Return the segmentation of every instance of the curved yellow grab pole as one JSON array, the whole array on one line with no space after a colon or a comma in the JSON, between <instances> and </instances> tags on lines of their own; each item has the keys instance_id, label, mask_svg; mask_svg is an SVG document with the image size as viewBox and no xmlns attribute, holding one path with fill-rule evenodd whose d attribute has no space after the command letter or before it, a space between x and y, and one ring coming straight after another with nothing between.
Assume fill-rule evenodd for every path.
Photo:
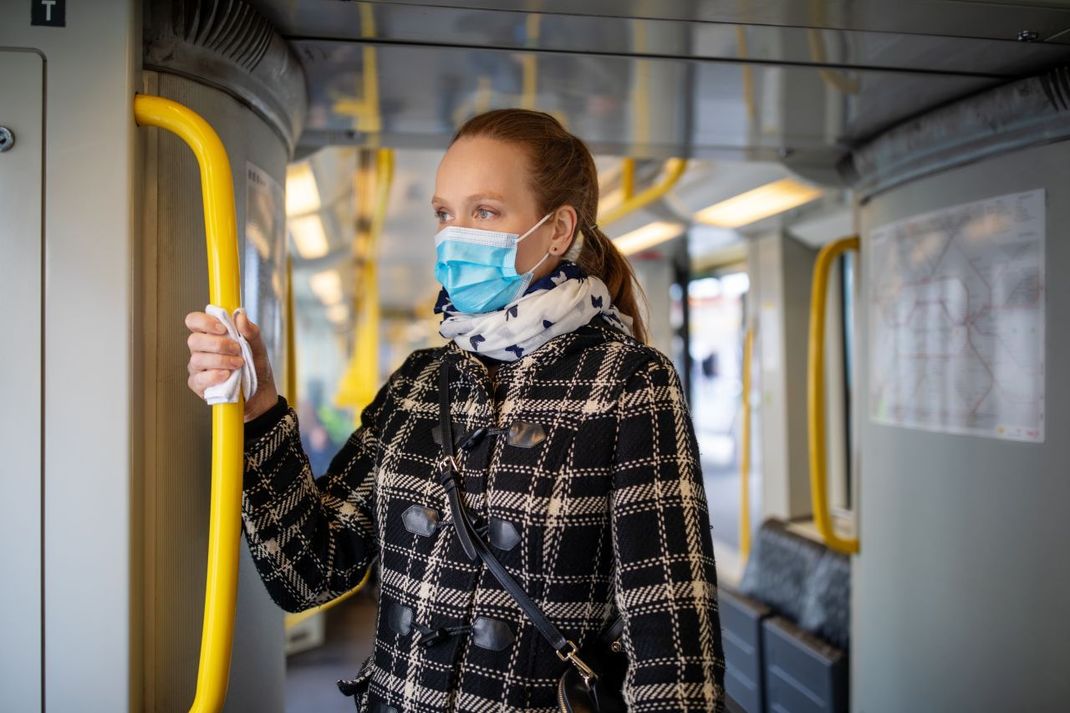
<instances>
[{"instance_id":1,"label":"curved yellow grab pole","mask_svg":"<svg viewBox=\"0 0 1070 713\"><path fill-rule=\"evenodd\" d=\"M240 540L244 436L243 401L237 403L212 405L212 440L210 522L206 590L196 696L190 710L200 713L222 711L227 691L233 636ZM134 115L139 125L163 128L179 136L193 151L199 163L205 222L210 294L210 302L230 312L240 306L240 276L235 211L231 169L225 149L217 134L203 118L178 103L159 97L137 94L134 100Z\"/></svg>"},{"instance_id":2,"label":"curved yellow grab pole","mask_svg":"<svg viewBox=\"0 0 1070 713\"><path fill-rule=\"evenodd\" d=\"M665 174L660 182L636 194L628 196L623 202L599 216L597 220L599 227L603 228L607 225L644 206L660 198L673 188L685 172L687 165L687 159L672 158L667 161L665 167Z\"/></svg>"},{"instance_id":3,"label":"curved yellow grab pole","mask_svg":"<svg viewBox=\"0 0 1070 713\"><path fill-rule=\"evenodd\" d=\"M284 628L288 630L306 620L318 614L326 611L334 607L350 598L362 590L369 580L372 572L372 566L369 566L361 580L356 586L347 592L333 599L315 607L297 612L291 613L287 613L284 620Z\"/></svg>"},{"instance_id":4,"label":"curved yellow grab pole","mask_svg":"<svg viewBox=\"0 0 1070 713\"><path fill-rule=\"evenodd\" d=\"M296 324L295 322L296 316L293 285L293 262L291 254L286 256L286 274L285 307L284 316L285 322L286 365L285 374L285 395L290 404L296 408L298 403L297 386Z\"/></svg>"},{"instance_id":5,"label":"curved yellow grab pole","mask_svg":"<svg viewBox=\"0 0 1070 713\"><path fill-rule=\"evenodd\" d=\"M840 239L823 247L817 257L813 272L810 311L808 357L807 399L811 498L816 526L828 547L839 552L850 554L859 552L859 543L857 539L844 539L837 535L831 521L827 493L824 361L825 321L828 277L831 268L838 256L848 250L859 251L860 242L857 235Z\"/></svg>"},{"instance_id":6,"label":"curved yellow grab pole","mask_svg":"<svg viewBox=\"0 0 1070 713\"><path fill-rule=\"evenodd\" d=\"M361 283L368 286L361 291L358 321L354 334L354 344L350 362L339 384L335 397L335 404L341 407L352 407L354 411L354 427L359 427L361 411L373 400L380 385L379 362L379 334L381 325L377 273L380 237L382 232L389 203L389 192L392 184L394 167L394 154L392 149L377 149L376 156L375 190L360 277ZM363 204L357 211L364 212Z\"/></svg>"},{"instance_id":7,"label":"curved yellow grab pole","mask_svg":"<svg viewBox=\"0 0 1070 713\"><path fill-rule=\"evenodd\" d=\"M742 418L740 472L741 485L740 542L740 555L745 562L749 556L751 545L750 496L751 427L751 370L754 336L754 330L752 326L746 330L744 338L742 369Z\"/></svg>"},{"instance_id":8,"label":"curved yellow grab pole","mask_svg":"<svg viewBox=\"0 0 1070 713\"><path fill-rule=\"evenodd\" d=\"M381 320L377 275L378 248L389 204L389 194L394 174L395 156L393 149L379 148L376 154L375 201L371 218L364 266L361 279L370 288L364 290L360 321L355 331L355 344L351 361L336 393L336 404L354 407L355 428L360 426L360 413L373 399L379 384L379 335ZM352 589L336 598L311 609L287 614L284 626L288 629L317 614L327 611L361 591L370 578L372 568L369 566L360 582Z\"/></svg>"}]
</instances>

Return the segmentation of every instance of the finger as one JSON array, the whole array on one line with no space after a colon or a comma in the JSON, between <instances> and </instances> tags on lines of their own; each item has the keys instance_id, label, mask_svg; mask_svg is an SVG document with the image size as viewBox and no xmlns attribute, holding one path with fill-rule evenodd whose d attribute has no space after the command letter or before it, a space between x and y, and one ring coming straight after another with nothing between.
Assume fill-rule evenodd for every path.
<instances>
[{"instance_id":1,"label":"finger","mask_svg":"<svg viewBox=\"0 0 1070 713\"><path fill-rule=\"evenodd\" d=\"M189 368L194 371L201 371L211 369L223 369L228 371L241 367L244 361L241 357L232 355L199 351L192 354L189 363Z\"/></svg>"},{"instance_id":2,"label":"finger","mask_svg":"<svg viewBox=\"0 0 1070 713\"><path fill-rule=\"evenodd\" d=\"M238 315L236 325L240 333L248 339L253 340L259 336L259 327L248 318L246 313L243 309Z\"/></svg>"},{"instance_id":3,"label":"finger","mask_svg":"<svg viewBox=\"0 0 1070 713\"><path fill-rule=\"evenodd\" d=\"M185 321L186 326L191 330L212 334L226 334L226 329L222 322L216 318L203 312L195 311L187 314Z\"/></svg>"},{"instance_id":4,"label":"finger","mask_svg":"<svg viewBox=\"0 0 1070 713\"><path fill-rule=\"evenodd\" d=\"M198 332L192 332L187 339L187 343L191 353L198 352L207 352L237 355L241 353L241 348L237 341L225 336L221 336L206 334Z\"/></svg>"},{"instance_id":5,"label":"finger","mask_svg":"<svg viewBox=\"0 0 1070 713\"><path fill-rule=\"evenodd\" d=\"M203 397L203 393L206 388L224 381L230 376L230 372L223 370L209 370L202 371L189 377L194 386L194 390Z\"/></svg>"}]
</instances>

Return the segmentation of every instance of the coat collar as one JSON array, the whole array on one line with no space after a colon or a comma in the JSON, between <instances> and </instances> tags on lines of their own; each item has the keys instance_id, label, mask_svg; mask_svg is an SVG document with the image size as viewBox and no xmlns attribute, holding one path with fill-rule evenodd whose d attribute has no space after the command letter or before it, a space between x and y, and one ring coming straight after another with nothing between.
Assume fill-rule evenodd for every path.
<instances>
[{"instance_id":1,"label":"coat collar","mask_svg":"<svg viewBox=\"0 0 1070 713\"><path fill-rule=\"evenodd\" d=\"M571 354L612 341L623 341L629 338L598 314L589 323L570 332L554 337L538 348L514 361L502 362L498 367L496 380L502 383L508 383L523 375L532 375L548 367ZM448 359L460 372L476 382L489 381L487 366L472 353L462 349L451 340L443 348L443 357Z\"/></svg>"}]
</instances>

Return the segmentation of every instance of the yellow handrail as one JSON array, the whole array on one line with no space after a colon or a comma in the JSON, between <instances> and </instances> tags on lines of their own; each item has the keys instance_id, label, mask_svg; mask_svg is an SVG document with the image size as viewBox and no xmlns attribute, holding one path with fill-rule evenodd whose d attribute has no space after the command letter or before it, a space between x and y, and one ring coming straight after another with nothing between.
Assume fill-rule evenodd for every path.
<instances>
[{"instance_id":1,"label":"yellow handrail","mask_svg":"<svg viewBox=\"0 0 1070 713\"><path fill-rule=\"evenodd\" d=\"M212 440L210 518L206 591L196 694L190 710L201 713L221 711L226 697L233 636L241 526L241 506L244 436L243 402L212 405ZM135 94L134 115L138 125L163 128L177 135L191 148L199 162L206 235L210 303L218 305L230 313L240 305L240 279L236 221L231 168L224 146L215 131L202 117L180 104L161 97Z\"/></svg>"},{"instance_id":2,"label":"yellow handrail","mask_svg":"<svg viewBox=\"0 0 1070 713\"><path fill-rule=\"evenodd\" d=\"M286 259L286 274L285 307L284 315L285 321L286 366L285 373L285 395L289 403L296 408L298 403L297 386L298 381L297 372L296 337L296 316L293 285L293 262L292 255L287 254Z\"/></svg>"},{"instance_id":3,"label":"yellow handrail","mask_svg":"<svg viewBox=\"0 0 1070 713\"><path fill-rule=\"evenodd\" d=\"M622 159L621 178L621 187L624 201L630 200L634 195L634 186L635 160L632 156Z\"/></svg>"},{"instance_id":4,"label":"yellow handrail","mask_svg":"<svg viewBox=\"0 0 1070 713\"><path fill-rule=\"evenodd\" d=\"M380 306L377 275L378 245L385 221L394 171L394 153L392 149L378 149L376 155L375 196L361 272L361 282L368 287L362 290L357 326L354 332L354 345L350 362L339 384L335 398L336 405L353 407L354 411L354 428L360 425L360 413L373 399L379 386L379 356Z\"/></svg>"},{"instance_id":5,"label":"yellow handrail","mask_svg":"<svg viewBox=\"0 0 1070 713\"><path fill-rule=\"evenodd\" d=\"M740 544L741 560L746 561L749 556L751 544L750 499L751 420L750 394L751 390L751 369L753 350L754 330L752 326L746 330L744 338L742 369L742 418L740 472L741 485Z\"/></svg>"},{"instance_id":6,"label":"yellow handrail","mask_svg":"<svg viewBox=\"0 0 1070 713\"><path fill-rule=\"evenodd\" d=\"M306 620L318 614L328 610L348 599L362 590L370 578L373 567L369 566L361 580L355 587L343 594L329 601L315 607L297 612L287 613L284 620L284 628L288 630Z\"/></svg>"},{"instance_id":7,"label":"yellow handrail","mask_svg":"<svg viewBox=\"0 0 1070 713\"><path fill-rule=\"evenodd\" d=\"M355 427L360 425L360 413L374 397L379 377L379 349L380 307L377 276L378 242L384 226L389 202L389 193L394 174L395 156L393 149L380 148L376 154L376 194L368 237L368 243L362 275L362 282L368 286L364 292L361 320L355 332L356 342L351 363L342 379L335 403L354 406ZM311 609L289 614L285 617L285 628L289 629L317 614L329 610L362 590L370 578L371 570L369 566L360 582L352 589L336 598Z\"/></svg>"},{"instance_id":8,"label":"yellow handrail","mask_svg":"<svg viewBox=\"0 0 1070 713\"><path fill-rule=\"evenodd\" d=\"M849 554L859 552L858 538L848 539L838 536L832 523L828 504L826 459L824 358L825 322L828 276L837 256L848 250L858 251L860 246L859 236L855 235L837 240L823 247L818 254L813 271L809 334L808 357L807 398L811 497L816 527L830 549Z\"/></svg>"},{"instance_id":9,"label":"yellow handrail","mask_svg":"<svg viewBox=\"0 0 1070 713\"><path fill-rule=\"evenodd\" d=\"M687 159L672 158L667 161L665 167L665 175L660 182L638 193L626 198L623 202L599 216L597 220L599 227L603 228L607 225L644 206L660 198L673 188L685 172L687 165Z\"/></svg>"}]
</instances>

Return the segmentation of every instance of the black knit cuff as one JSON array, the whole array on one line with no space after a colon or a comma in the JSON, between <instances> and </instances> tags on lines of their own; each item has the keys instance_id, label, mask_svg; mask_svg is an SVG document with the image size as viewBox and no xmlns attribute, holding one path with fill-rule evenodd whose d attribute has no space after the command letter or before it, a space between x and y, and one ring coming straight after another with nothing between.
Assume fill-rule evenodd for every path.
<instances>
[{"instance_id":1,"label":"black knit cuff","mask_svg":"<svg viewBox=\"0 0 1070 713\"><path fill-rule=\"evenodd\" d=\"M289 406L285 398L280 394L275 405L253 419L244 423L244 437L246 444L265 435L284 418L288 411Z\"/></svg>"}]
</instances>

